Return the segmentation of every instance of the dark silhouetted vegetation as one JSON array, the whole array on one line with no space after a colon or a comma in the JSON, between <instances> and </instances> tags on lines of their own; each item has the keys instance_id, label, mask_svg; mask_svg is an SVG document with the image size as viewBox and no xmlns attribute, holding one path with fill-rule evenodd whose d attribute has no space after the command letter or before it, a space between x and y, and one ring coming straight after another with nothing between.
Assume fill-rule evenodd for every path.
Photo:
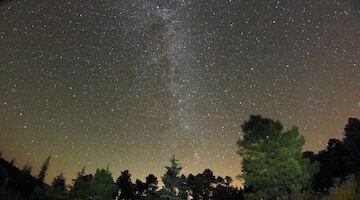
<instances>
[{"instance_id":1,"label":"dark silhouetted vegetation","mask_svg":"<svg viewBox=\"0 0 360 200\"><path fill-rule=\"evenodd\" d=\"M137 179L133 181L129 170L123 170L118 178L114 179L109 169L97 169L94 174L88 173L84 168L78 172L75 178L68 183L62 174L55 177L49 185L44 182L50 165L50 155L45 161L36 177L32 176L33 167L27 163L21 170L15 166L15 159L9 162L0 157L0 200L7 200L134 200L229 200L258 199L271 200L276 199L313 200L357 200L360 194L360 121L354 118L350 118L345 128L343 139L329 139L326 149L318 152L301 152L305 141L296 127L284 131L281 122L258 116L252 116L242 125L243 137L237 142L243 166L242 173L239 177L244 183L244 190L234 186L232 177L227 176L223 177L215 176L212 170L206 168L202 173L186 175L182 173L183 166L173 155L170 159L170 165L165 167L164 174L161 178L163 185L159 187L159 179L151 173L143 180Z\"/></svg>"}]
</instances>

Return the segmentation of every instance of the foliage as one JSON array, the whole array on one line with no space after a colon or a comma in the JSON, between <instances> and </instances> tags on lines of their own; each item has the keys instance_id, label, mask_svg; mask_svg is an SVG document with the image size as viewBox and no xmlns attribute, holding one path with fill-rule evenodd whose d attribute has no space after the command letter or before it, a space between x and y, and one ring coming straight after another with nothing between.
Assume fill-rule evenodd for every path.
<instances>
[{"instance_id":1,"label":"foliage","mask_svg":"<svg viewBox=\"0 0 360 200\"><path fill-rule=\"evenodd\" d=\"M360 189L359 180L352 175L353 176L349 176L346 181L342 182L341 184L339 183L330 189L329 193L330 194L322 199L323 200L353 200L358 199L360 193Z\"/></svg>"},{"instance_id":2,"label":"foliage","mask_svg":"<svg viewBox=\"0 0 360 200\"><path fill-rule=\"evenodd\" d=\"M31 175L32 170L32 166L28 164L27 164L23 167L22 172L25 174Z\"/></svg>"},{"instance_id":3,"label":"foliage","mask_svg":"<svg viewBox=\"0 0 360 200\"><path fill-rule=\"evenodd\" d=\"M48 156L48 158L46 159L41 167L38 177L38 179L42 182L44 182L45 178L46 177L49 166L50 161L51 157L52 156Z\"/></svg>"},{"instance_id":4,"label":"foliage","mask_svg":"<svg viewBox=\"0 0 360 200\"><path fill-rule=\"evenodd\" d=\"M246 121L242 126L244 137L238 141L239 153L242 157L243 169L243 175L241 176L245 181L245 185L246 191L245 195L246 199L290 199L292 193L299 191L308 185L313 172L313 167L308 159L304 159L301 155L302 146L304 145L304 138L299 133L298 129L294 126L291 130L283 131L282 123L267 118L263 118L259 115L255 116L251 115L249 121Z\"/></svg>"},{"instance_id":5,"label":"foliage","mask_svg":"<svg viewBox=\"0 0 360 200\"><path fill-rule=\"evenodd\" d=\"M360 163L360 157L358 156L360 153L360 120L354 118L350 118L345 128L344 138L342 141L338 139L329 139L328 145L326 149L316 154L312 152L304 152L303 155L308 158L313 162L317 162L319 165L319 170L313 178L312 183L312 188L317 192L328 193L329 188L335 184L335 180L339 181L340 183L344 181L346 177L352 174L359 175Z\"/></svg>"},{"instance_id":6,"label":"foliage","mask_svg":"<svg viewBox=\"0 0 360 200\"><path fill-rule=\"evenodd\" d=\"M73 184L70 188L69 195L71 200L85 200L94 199L95 193L95 191L92 183L93 179L93 175L89 174L86 174L85 169L84 167L82 170L77 173L77 177L74 179L73 180Z\"/></svg>"},{"instance_id":7,"label":"foliage","mask_svg":"<svg viewBox=\"0 0 360 200\"><path fill-rule=\"evenodd\" d=\"M175 196L177 196L179 187L180 187L181 180L179 176L182 169L182 166L179 164L178 159L177 161L174 154L170 160L171 165L170 166L166 166L166 172L162 178L162 180L164 184L164 188L174 195Z\"/></svg>"},{"instance_id":8,"label":"foliage","mask_svg":"<svg viewBox=\"0 0 360 200\"><path fill-rule=\"evenodd\" d=\"M158 191L158 179L152 174L148 175L144 182L138 179L133 184L128 170L123 170L115 183L111 174L108 169L97 169L94 175L87 174L83 168L72 181L71 186L67 186L63 175L56 176L50 186L43 182L49 169L50 156L44 161L37 179L31 175L31 166L26 164L22 170L14 166L14 160L10 162L0 158L0 199L63 200L84 200L88 199L105 200L115 199L128 200L157 200L161 199L174 200L192 199L197 200L235 200L250 199L259 199L328 200L337 199L341 200L356 199L360 193L359 175L360 163L357 158L360 153L360 123L358 119L350 118L345 130L345 136L344 140L330 139L327 148L319 153L309 152L300 153L305 140L296 127L284 131L281 122L257 116L251 116L249 120L244 123L242 127L244 134L243 138L238 141L239 153L242 157L243 167L243 173L241 177L245 182L245 191L232 186L232 177L216 177L209 168L196 175L190 174L186 176L181 173L182 167L175 156L171 157L170 162L162 179L164 187ZM312 177L311 187L308 186Z\"/></svg>"},{"instance_id":9,"label":"foliage","mask_svg":"<svg viewBox=\"0 0 360 200\"><path fill-rule=\"evenodd\" d=\"M152 174L151 174L146 177L146 181L145 186L146 186L145 193L147 196L154 196L156 193L157 188L158 190L158 182L157 177Z\"/></svg>"},{"instance_id":10,"label":"foliage","mask_svg":"<svg viewBox=\"0 0 360 200\"><path fill-rule=\"evenodd\" d=\"M359 174L360 172L360 124L360 120L355 118L349 118L348 123L345 128L344 141L345 148L347 148L348 154L346 154L346 159L349 171L349 174Z\"/></svg>"},{"instance_id":11,"label":"foliage","mask_svg":"<svg viewBox=\"0 0 360 200\"><path fill-rule=\"evenodd\" d=\"M205 169L203 173L195 176L194 177L191 173L188 178L187 183L191 191L191 196L192 194L193 199L197 200L198 199L210 199L213 194L213 185L216 184L216 179L211 170L207 169Z\"/></svg>"},{"instance_id":12,"label":"foliage","mask_svg":"<svg viewBox=\"0 0 360 200\"><path fill-rule=\"evenodd\" d=\"M328 188L334 185L334 179L344 180L348 173L348 169L346 161L347 150L344 145L340 140L336 139L330 139L326 150L321 151L316 155L307 151L303 155L308 158L313 162L317 162L319 164L319 168L318 173L315 174L312 181L312 187L315 191L326 192Z\"/></svg>"},{"instance_id":13,"label":"foliage","mask_svg":"<svg viewBox=\"0 0 360 200\"><path fill-rule=\"evenodd\" d=\"M197 197L192 199L211 200L239 200L243 199L241 190L231 186L232 181L231 177L215 177L212 171L209 168L194 176L190 174L187 178L184 174L180 175L180 165L176 159L172 157L172 166L167 168L170 170L175 169L176 179L174 187L176 194L172 193L167 189L158 190L158 178L152 174L148 175L144 182L137 179L134 185L131 180L131 173L127 170L123 171L115 183L108 169L97 169L94 175L85 173L85 168L78 172L76 178L73 178L71 186L66 186L65 177L61 174L53 179L51 186L40 182L36 182L39 184L24 184L28 182L27 178L31 178L35 181L39 181L39 179L35 178L5 161L2 163L0 158L0 183L1 194L0 199L37 200L84 200L88 199L107 200L113 199L154 200L164 199L173 200L182 200L191 198L192 194L198 193ZM19 179L16 179L16 183L22 183L18 186L23 189L21 194L19 191L6 189L4 190L8 180L13 180L12 170L15 173L20 173ZM8 175L6 167L2 166L11 166L10 176ZM190 188L190 179L194 184ZM35 189L31 187L31 185L35 185ZM174 174L169 172L165 174Z\"/></svg>"},{"instance_id":14,"label":"foliage","mask_svg":"<svg viewBox=\"0 0 360 200\"><path fill-rule=\"evenodd\" d=\"M95 200L109 200L113 199L115 192L116 194L117 188L114 182L112 175L108 170L109 169L97 169L93 179L93 185L95 194L94 197Z\"/></svg>"},{"instance_id":15,"label":"foliage","mask_svg":"<svg viewBox=\"0 0 360 200\"><path fill-rule=\"evenodd\" d=\"M118 186L120 195L119 194L119 199L123 199L125 200L129 199L133 199L135 195L134 193L135 187L133 183L132 185L131 179L131 175L128 170L124 170L126 171L122 171L120 176L118 177L116 181L116 185Z\"/></svg>"}]
</instances>

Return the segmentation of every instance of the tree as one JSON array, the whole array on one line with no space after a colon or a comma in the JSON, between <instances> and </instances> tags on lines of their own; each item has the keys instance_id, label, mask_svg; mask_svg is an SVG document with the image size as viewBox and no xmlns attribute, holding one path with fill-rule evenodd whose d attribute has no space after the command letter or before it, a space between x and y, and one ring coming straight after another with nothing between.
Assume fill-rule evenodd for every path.
<instances>
[{"instance_id":1,"label":"tree","mask_svg":"<svg viewBox=\"0 0 360 200\"><path fill-rule=\"evenodd\" d=\"M131 175L128 170L124 170L126 171L122 171L120 176L117 178L116 185L118 186L120 194L119 197L119 199L125 199L123 200L133 199L135 195L134 194L134 185L131 181Z\"/></svg>"},{"instance_id":2,"label":"tree","mask_svg":"<svg viewBox=\"0 0 360 200\"><path fill-rule=\"evenodd\" d=\"M135 190L136 196L141 197L143 196L146 190L146 184L141 181L142 180L136 179L135 184Z\"/></svg>"},{"instance_id":3,"label":"tree","mask_svg":"<svg viewBox=\"0 0 360 200\"><path fill-rule=\"evenodd\" d=\"M42 200L49 200L47 199L56 200L65 200L69 197L68 196L65 183L65 179L63 175L61 173L59 176L55 177L53 181L52 182L51 187L36 188L35 192L37 199Z\"/></svg>"},{"instance_id":4,"label":"tree","mask_svg":"<svg viewBox=\"0 0 360 200\"><path fill-rule=\"evenodd\" d=\"M31 175L32 170L32 166L28 164L27 164L23 167L22 171L24 174Z\"/></svg>"},{"instance_id":5,"label":"tree","mask_svg":"<svg viewBox=\"0 0 360 200\"><path fill-rule=\"evenodd\" d=\"M242 200L243 196L242 191L229 185L232 183L232 178L228 176L224 178L219 176L215 178L213 172L209 169L205 169L203 173L200 173L195 176L190 173L186 180L186 185L188 188L188 192L190 196L191 196L193 200L208 200L212 199L217 200Z\"/></svg>"},{"instance_id":6,"label":"tree","mask_svg":"<svg viewBox=\"0 0 360 200\"><path fill-rule=\"evenodd\" d=\"M215 189L214 187L214 191L212 199L217 200L244 200L242 190L240 190L234 187L229 186L217 185Z\"/></svg>"},{"instance_id":7,"label":"tree","mask_svg":"<svg viewBox=\"0 0 360 200\"><path fill-rule=\"evenodd\" d=\"M52 182L52 187L62 191L66 191L66 185L65 176L64 178L63 174L58 175L57 178L56 176Z\"/></svg>"},{"instance_id":8,"label":"tree","mask_svg":"<svg viewBox=\"0 0 360 200\"><path fill-rule=\"evenodd\" d=\"M46 177L49 166L50 161L51 157L52 156L48 156L48 157L44 162L41 168L39 173L38 178L41 182L44 182L45 177Z\"/></svg>"},{"instance_id":9,"label":"tree","mask_svg":"<svg viewBox=\"0 0 360 200\"><path fill-rule=\"evenodd\" d=\"M87 200L94 199L95 194L95 190L93 186L93 175L91 174L86 174L85 169L84 167L82 170L77 173L77 177L74 179L73 180L73 184L70 188L69 195L70 195L70 199L75 200Z\"/></svg>"},{"instance_id":10,"label":"tree","mask_svg":"<svg viewBox=\"0 0 360 200\"><path fill-rule=\"evenodd\" d=\"M0 165L0 197L3 199L5 199L6 188L9 180L9 176L8 171L6 167Z\"/></svg>"},{"instance_id":11,"label":"tree","mask_svg":"<svg viewBox=\"0 0 360 200\"><path fill-rule=\"evenodd\" d=\"M299 191L308 185L312 175L312 166L308 159L304 159L301 155L302 146L304 145L304 138L299 133L298 129L295 127L287 131L283 131L283 125L278 121L274 121L270 119L261 117L260 115L251 115L249 121L245 121L242 127L244 137L238 141L239 150L238 152L242 158L243 174L241 177L245 180L245 199L290 199L291 193Z\"/></svg>"},{"instance_id":12,"label":"tree","mask_svg":"<svg viewBox=\"0 0 360 200\"><path fill-rule=\"evenodd\" d=\"M108 171L110 170L101 169L97 169L93 179L93 185L95 193L94 198L96 200L110 200L114 199L114 194L116 193L117 189L117 188L113 180L112 174Z\"/></svg>"},{"instance_id":13,"label":"tree","mask_svg":"<svg viewBox=\"0 0 360 200\"><path fill-rule=\"evenodd\" d=\"M162 194L161 198L166 199L179 199L186 198L187 196L185 184L186 180L179 176L182 169L182 167L178 160L174 157L176 156L174 154L170 159L170 166L166 166L166 171L163 177L162 176L162 180L164 184L164 190L162 190Z\"/></svg>"},{"instance_id":14,"label":"tree","mask_svg":"<svg viewBox=\"0 0 360 200\"><path fill-rule=\"evenodd\" d=\"M145 186L146 184L146 190L145 192L146 194L152 196L150 195L155 195L156 191L158 188L158 182L157 177L152 174L151 174L146 177L146 181Z\"/></svg>"},{"instance_id":15,"label":"tree","mask_svg":"<svg viewBox=\"0 0 360 200\"><path fill-rule=\"evenodd\" d=\"M336 139L329 139L328 145L326 149L316 154L312 152L304 152L303 156L310 159L313 162L317 162L319 165L319 171L314 177L312 182L312 186L315 191L327 192L329 188L333 186L335 182L335 179L340 181L340 182L344 181L346 177L352 174L359 175L360 163L360 159L358 155L360 154L360 120L353 118L349 118L348 123L345 128L344 138L343 141Z\"/></svg>"},{"instance_id":16,"label":"tree","mask_svg":"<svg viewBox=\"0 0 360 200\"><path fill-rule=\"evenodd\" d=\"M345 147L343 142L337 139L330 139L326 150L321 151L316 155L310 152L304 152L302 156L309 158L311 162L315 163L319 165L319 170L314 176L312 180L312 186L313 190L323 192L327 191L330 187L334 185L334 180L339 178L342 182L348 174L348 167L346 163L346 155L348 155L347 150Z\"/></svg>"},{"instance_id":17,"label":"tree","mask_svg":"<svg viewBox=\"0 0 360 200\"><path fill-rule=\"evenodd\" d=\"M165 174L162 178L162 180L165 186L165 189L174 194L178 193L177 192L176 190L179 184L179 175L182 168L178 161L178 159L177 161L174 154L170 159L171 166L166 166L166 168L167 170Z\"/></svg>"},{"instance_id":18,"label":"tree","mask_svg":"<svg viewBox=\"0 0 360 200\"><path fill-rule=\"evenodd\" d=\"M217 180L210 169L205 169L203 173L200 173L195 176L191 174L188 176L187 183L191 192L191 195L194 200L209 199L210 199L213 194L213 189L214 191L213 185L215 185L219 180L223 183L224 178L217 178Z\"/></svg>"},{"instance_id":19,"label":"tree","mask_svg":"<svg viewBox=\"0 0 360 200\"><path fill-rule=\"evenodd\" d=\"M344 144L348 151L347 162L349 167L350 173L356 174L360 174L360 124L360 120L355 118L349 118L348 123L345 128L345 131Z\"/></svg>"}]
</instances>

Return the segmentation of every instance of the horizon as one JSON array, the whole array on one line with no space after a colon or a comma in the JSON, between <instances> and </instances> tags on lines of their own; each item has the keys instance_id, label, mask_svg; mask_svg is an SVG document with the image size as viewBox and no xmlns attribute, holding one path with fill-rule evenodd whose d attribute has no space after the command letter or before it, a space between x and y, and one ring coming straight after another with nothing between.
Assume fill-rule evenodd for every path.
<instances>
[{"instance_id":1,"label":"horizon","mask_svg":"<svg viewBox=\"0 0 360 200\"><path fill-rule=\"evenodd\" d=\"M91 1L81 0L64 2L36 0L24 1L13 0L0 3L0 149L8 160L15 158L21 167L30 162L36 172L48 155L52 155L47 183L60 173L64 173L68 182L84 165L91 172L109 165L115 180L122 170L128 169L134 178L144 179L149 173L161 177L171 155L175 154L182 165L184 174L197 174L208 168L217 176L229 175L234 178L241 173L241 161L236 143L242 134L241 125L253 113L281 121L286 129L296 125L306 140L303 150L318 151L325 148L330 138L342 138L348 117L360 118L360 2L356 0L327 1L300 0L295 2L283 1L267 1L255 2L226 0L222 1L182 0L113 0Z\"/></svg>"}]
</instances>

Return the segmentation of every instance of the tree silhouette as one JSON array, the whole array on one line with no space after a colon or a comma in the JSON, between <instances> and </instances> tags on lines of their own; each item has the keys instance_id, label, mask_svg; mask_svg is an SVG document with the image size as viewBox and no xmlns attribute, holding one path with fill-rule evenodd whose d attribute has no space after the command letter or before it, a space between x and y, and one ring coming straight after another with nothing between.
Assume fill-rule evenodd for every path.
<instances>
[{"instance_id":1,"label":"tree silhouette","mask_svg":"<svg viewBox=\"0 0 360 200\"><path fill-rule=\"evenodd\" d=\"M283 132L283 125L278 121L274 121L270 119L252 115L249 120L244 122L242 126L244 137L238 141L239 153L242 157L243 173L242 177L245 181L245 187L246 191L245 195L246 199L290 199L293 192L297 192L308 185L312 176L312 172L309 160L302 158L301 153L302 147L304 143L304 138L299 133L296 127Z\"/></svg>"},{"instance_id":2,"label":"tree silhouette","mask_svg":"<svg viewBox=\"0 0 360 200\"><path fill-rule=\"evenodd\" d=\"M3 166L0 166L0 195L1 199L5 199L6 189L9 179L8 172L7 168Z\"/></svg>"},{"instance_id":3,"label":"tree silhouette","mask_svg":"<svg viewBox=\"0 0 360 200\"><path fill-rule=\"evenodd\" d=\"M166 170L165 174L162 178L162 183L163 181L164 185L163 189L159 191L159 195L161 199L182 199L187 198L187 193L186 188L184 184L186 183L186 179L185 176L180 176L180 173L182 169L182 167L178 160L174 157L176 156L174 154L170 159L170 166L165 166Z\"/></svg>"},{"instance_id":4,"label":"tree silhouette","mask_svg":"<svg viewBox=\"0 0 360 200\"><path fill-rule=\"evenodd\" d=\"M114 194L116 193L117 189L117 187L114 182L113 178L111 174L108 170L102 169L97 169L93 179L93 185L95 193L94 198L96 200L110 200L114 198Z\"/></svg>"},{"instance_id":5,"label":"tree silhouette","mask_svg":"<svg viewBox=\"0 0 360 200\"><path fill-rule=\"evenodd\" d=\"M22 172L22 173L26 174L31 175L32 170L32 166L28 164L27 164L23 167Z\"/></svg>"},{"instance_id":6,"label":"tree silhouette","mask_svg":"<svg viewBox=\"0 0 360 200\"><path fill-rule=\"evenodd\" d=\"M174 154L170 159L171 166L166 166L166 172L162 178L162 180L165 186L165 190L166 188L167 190L175 195L177 194L176 188L177 189L179 185L179 178L180 172L182 169L182 167L178 161L178 159L177 161Z\"/></svg>"},{"instance_id":7,"label":"tree silhouette","mask_svg":"<svg viewBox=\"0 0 360 200\"><path fill-rule=\"evenodd\" d=\"M42 182L44 182L45 177L46 177L49 166L50 161L51 157L52 156L48 156L48 158L46 159L41 167L38 177L38 179Z\"/></svg>"},{"instance_id":8,"label":"tree silhouette","mask_svg":"<svg viewBox=\"0 0 360 200\"><path fill-rule=\"evenodd\" d=\"M68 199L68 195L66 190L65 179L63 175L62 174L58 176L54 178L54 179L52 182L51 187L41 187L43 188L37 187L35 191L36 197L39 200L50 200L48 199L55 200L66 200Z\"/></svg>"},{"instance_id":9,"label":"tree silhouette","mask_svg":"<svg viewBox=\"0 0 360 200\"><path fill-rule=\"evenodd\" d=\"M120 194L119 197L119 199L125 199L123 200L133 199L135 195L134 192L134 187L135 187L131 181L131 175L128 170L124 170L126 171L122 171L120 176L118 177L116 181L116 185L118 186Z\"/></svg>"},{"instance_id":10,"label":"tree silhouette","mask_svg":"<svg viewBox=\"0 0 360 200\"><path fill-rule=\"evenodd\" d=\"M360 174L360 124L360 120L355 118L349 118L348 123L345 128L344 143L344 144L348 151L347 162L349 167L350 173L356 174Z\"/></svg>"},{"instance_id":11,"label":"tree silhouette","mask_svg":"<svg viewBox=\"0 0 360 200\"><path fill-rule=\"evenodd\" d=\"M236 188L230 186L218 185L214 189L214 190L213 194L212 199L217 200L244 200L242 191Z\"/></svg>"},{"instance_id":12,"label":"tree silhouette","mask_svg":"<svg viewBox=\"0 0 360 200\"><path fill-rule=\"evenodd\" d=\"M69 195L71 200L87 200L94 199L95 194L95 190L93 186L93 175L91 174L86 174L85 169L84 167L82 170L77 173L77 177L74 179L73 180L73 184L70 188Z\"/></svg>"},{"instance_id":13,"label":"tree silhouette","mask_svg":"<svg viewBox=\"0 0 360 200\"><path fill-rule=\"evenodd\" d=\"M214 188L212 186L217 183L220 179L223 183L224 178L218 178L217 180L210 169L205 169L203 173L200 173L195 176L191 174L189 175L187 180L187 184L191 192L191 195L194 200L208 199L212 196Z\"/></svg>"},{"instance_id":14,"label":"tree silhouette","mask_svg":"<svg viewBox=\"0 0 360 200\"><path fill-rule=\"evenodd\" d=\"M54 178L53 182L52 180L52 187L58 189L62 191L66 191L66 185L65 176L64 178L63 174L61 174Z\"/></svg>"},{"instance_id":15,"label":"tree silhouette","mask_svg":"<svg viewBox=\"0 0 360 200\"><path fill-rule=\"evenodd\" d=\"M355 118L349 118L348 123L345 128L344 137L343 141L336 139L329 139L327 148L315 155L313 152L304 152L303 156L310 159L314 163L319 163L319 171L314 176L312 182L312 186L315 191L328 192L329 188L333 186L337 181L342 182L347 179L345 178L352 174L359 175L360 165L360 121Z\"/></svg>"},{"instance_id":16,"label":"tree silhouette","mask_svg":"<svg viewBox=\"0 0 360 200\"><path fill-rule=\"evenodd\" d=\"M142 180L136 179L135 184L135 193L137 197L141 197L145 194L146 188L146 184L141 181Z\"/></svg>"},{"instance_id":17,"label":"tree silhouette","mask_svg":"<svg viewBox=\"0 0 360 200\"><path fill-rule=\"evenodd\" d=\"M158 188L158 182L157 177L152 174L151 174L146 177L146 190L145 192L146 194L152 196L150 195L155 195L156 191Z\"/></svg>"},{"instance_id":18,"label":"tree silhouette","mask_svg":"<svg viewBox=\"0 0 360 200\"><path fill-rule=\"evenodd\" d=\"M313 163L316 162L319 164L319 170L314 176L312 180L312 188L316 191L321 191L323 192L328 190L334 183L335 179L339 179L343 181L349 172L348 167L346 163L346 155L349 153L345 147L344 143L337 139L330 139L326 150L321 151L316 155L312 153L308 152L304 153L303 155L311 160Z\"/></svg>"}]
</instances>

